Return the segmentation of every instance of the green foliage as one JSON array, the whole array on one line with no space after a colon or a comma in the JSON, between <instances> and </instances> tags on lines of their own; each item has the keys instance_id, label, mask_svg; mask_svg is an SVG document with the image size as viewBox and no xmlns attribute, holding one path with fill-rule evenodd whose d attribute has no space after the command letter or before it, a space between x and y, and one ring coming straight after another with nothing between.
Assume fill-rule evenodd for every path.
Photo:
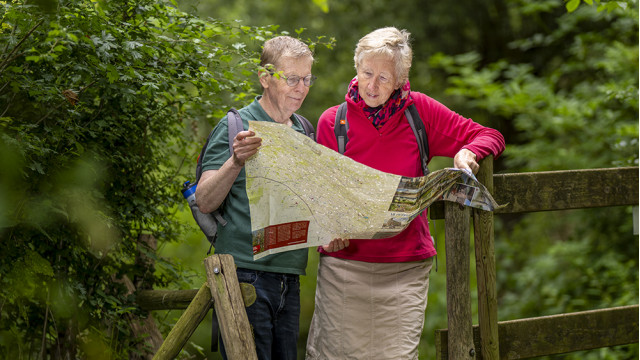
<instances>
[{"instance_id":1,"label":"green foliage","mask_svg":"<svg viewBox=\"0 0 640 360\"><path fill-rule=\"evenodd\" d=\"M616 1L586 0L566 0L566 8L568 12L574 12L579 6L583 2L591 6L597 5L597 11L603 11L605 10L609 12L619 9L626 9L629 4L624 1Z\"/></svg>"},{"instance_id":2,"label":"green foliage","mask_svg":"<svg viewBox=\"0 0 640 360\"><path fill-rule=\"evenodd\" d=\"M485 109L489 113L509 120L517 132L509 141L507 167L528 171L638 165L638 77L637 10L602 14L586 8L581 11L560 18L557 30L537 39L526 39L512 42L511 46L526 50L535 45L531 41L558 49L555 53L541 59L541 66L500 61L480 68L480 58L475 52L456 56L435 55L431 60L432 65L443 69L450 74L448 94L467 99L473 107ZM576 28L583 22L596 22L603 25L600 31L577 33L567 31Z\"/></svg>"},{"instance_id":3,"label":"green foliage","mask_svg":"<svg viewBox=\"0 0 640 360\"><path fill-rule=\"evenodd\" d=\"M230 105L250 102L256 93L254 77L261 43L276 34L276 27L254 27L198 18L178 10L175 1L138 0L113 2L76 0L57 2L0 1L0 146L0 238L0 358L48 356L71 358L131 358L131 347L140 341L131 335L125 315L136 313L118 280L126 275L135 282L144 279L146 286L179 286L182 273L158 257L159 267L166 270L159 277L149 276L150 270L135 262L139 252L144 251L138 238L148 232L162 241L178 241L185 225L174 217L175 209L185 205L178 191L185 172L192 173L192 166L180 167L180 162L194 163L200 141L190 141L194 136L202 137L200 127L208 128Z\"/></svg>"}]
</instances>

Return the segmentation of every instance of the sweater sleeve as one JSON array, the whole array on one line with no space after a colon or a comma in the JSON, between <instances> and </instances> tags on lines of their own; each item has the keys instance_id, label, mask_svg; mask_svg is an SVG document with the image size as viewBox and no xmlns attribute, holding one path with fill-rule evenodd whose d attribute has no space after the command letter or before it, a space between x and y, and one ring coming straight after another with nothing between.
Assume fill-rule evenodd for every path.
<instances>
[{"instance_id":1,"label":"sweater sleeve","mask_svg":"<svg viewBox=\"0 0 640 360\"><path fill-rule=\"evenodd\" d=\"M427 131L430 151L430 156L440 156L453 158L461 149L467 149L476 154L478 160L491 154L498 158L505 148L505 141L503 136L499 131L479 124L454 112L439 102L423 94L412 92L412 96L419 110Z\"/></svg>"}]
</instances>

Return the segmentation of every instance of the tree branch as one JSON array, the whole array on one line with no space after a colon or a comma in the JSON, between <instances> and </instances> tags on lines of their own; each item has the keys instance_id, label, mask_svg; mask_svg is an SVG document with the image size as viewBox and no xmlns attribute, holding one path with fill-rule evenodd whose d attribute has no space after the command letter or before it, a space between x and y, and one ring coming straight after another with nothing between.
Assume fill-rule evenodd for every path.
<instances>
[{"instance_id":1,"label":"tree branch","mask_svg":"<svg viewBox=\"0 0 640 360\"><path fill-rule=\"evenodd\" d=\"M13 100L17 94L18 93L14 93L9 102L8 100L7 106L3 112L4 113L0 114L0 117L3 117L6 113L10 107Z\"/></svg>"},{"instance_id":2,"label":"tree branch","mask_svg":"<svg viewBox=\"0 0 640 360\"><path fill-rule=\"evenodd\" d=\"M22 44L36 29L38 27L44 22L44 19L41 19L40 21L33 26L30 30L20 41L7 56L7 57L0 65L0 75L4 70L9 62L13 60L12 56Z\"/></svg>"},{"instance_id":3,"label":"tree branch","mask_svg":"<svg viewBox=\"0 0 640 360\"><path fill-rule=\"evenodd\" d=\"M43 329L41 348L40 350L39 359L44 359L44 357L46 346L46 338L48 321L49 309L49 291L47 291L47 303L45 311L45 315Z\"/></svg>"}]
</instances>

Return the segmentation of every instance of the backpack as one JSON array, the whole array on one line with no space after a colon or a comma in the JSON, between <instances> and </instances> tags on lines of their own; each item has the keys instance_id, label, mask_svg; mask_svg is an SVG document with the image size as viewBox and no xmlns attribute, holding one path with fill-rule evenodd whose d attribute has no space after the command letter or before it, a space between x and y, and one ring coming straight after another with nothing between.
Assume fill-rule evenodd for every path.
<instances>
[{"instance_id":1,"label":"backpack","mask_svg":"<svg viewBox=\"0 0 640 360\"><path fill-rule=\"evenodd\" d=\"M210 254L211 250L215 243L217 236L217 225L226 226L227 222L222 216L220 208L208 214L201 213L195 203L195 197L193 197L190 205L194 218L201 229L205 234L211 245L207 254ZM233 142L237 134L244 129L241 117L239 113L235 108L231 108L227 113L228 125L228 132L229 152L232 157L233 154ZM193 184L188 181L184 183L182 192L185 198L189 200L188 196L193 195L202 174L202 160L207 148L213 134L212 130L198 157L196 168L196 178ZM302 126L306 135L315 141L315 131L312 124L305 118L297 114L293 114Z\"/></svg>"},{"instance_id":2,"label":"backpack","mask_svg":"<svg viewBox=\"0 0 640 360\"><path fill-rule=\"evenodd\" d=\"M411 104L405 111L405 115L413 132L416 137L420 154L421 167L425 176L430 172L428 168L429 154L429 149L426 131L423 123L415 105ZM347 109L347 103L343 102L339 107L336 114L334 130L338 145L338 151L340 154L344 154L348 140L347 132L348 130L348 122L346 117Z\"/></svg>"}]
</instances>

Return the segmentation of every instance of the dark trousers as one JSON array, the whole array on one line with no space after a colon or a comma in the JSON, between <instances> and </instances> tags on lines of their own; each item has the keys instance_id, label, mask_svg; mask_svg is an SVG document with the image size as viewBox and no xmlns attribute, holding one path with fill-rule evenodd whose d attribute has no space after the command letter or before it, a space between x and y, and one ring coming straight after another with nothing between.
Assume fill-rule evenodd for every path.
<instances>
[{"instance_id":1,"label":"dark trousers","mask_svg":"<svg viewBox=\"0 0 640 360\"><path fill-rule=\"evenodd\" d=\"M238 282L250 284L256 289L256 301L246 309L248 317L254 336L258 360L297 360L297 343L299 332L300 302L300 284L298 275L258 271L239 268L237 270ZM224 345L221 340L221 351L223 358L227 359L224 349Z\"/></svg>"}]
</instances>

